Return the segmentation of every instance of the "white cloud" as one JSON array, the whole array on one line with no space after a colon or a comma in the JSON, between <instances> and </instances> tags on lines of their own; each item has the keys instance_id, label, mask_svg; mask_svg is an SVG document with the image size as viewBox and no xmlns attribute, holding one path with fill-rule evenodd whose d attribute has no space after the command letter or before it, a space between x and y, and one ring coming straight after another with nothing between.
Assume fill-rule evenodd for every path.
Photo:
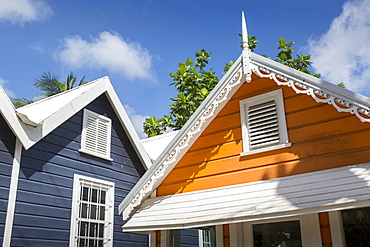
<instances>
[{"instance_id":1,"label":"white cloud","mask_svg":"<svg viewBox=\"0 0 370 247\"><path fill-rule=\"evenodd\" d=\"M0 21L8 21L14 23L20 23L22 24L26 22L34 21L42 19L51 15L52 13L51 7L43 1L39 0L0 0Z\"/></svg>"},{"instance_id":2,"label":"white cloud","mask_svg":"<svg viewBox=\"0 0 370 247\"><path fill-rule=\"evenodd\" d=\"M4 79L0 77L0 85L4 90L7 93L8 97L13 98L15 97L15 93L14 92L10 90L6 87L7 81L4 80Z\"/></svg>"},{"instance_id":3,"label":"white cloud","mask_svg":"<svg viewBox=\"0 0 370 247\"><path fill-rule=\"evenodd\" d=\"M152 57L146 49L142 47L137 43L125 40L117 34L108 32L101 32L98 37L93 39L90 42L82 39L80 36L69 37L64 39L61 49L55 53L55 58L70 67L77 68L87 67L97 69L105 69L113 73L117 73L122 75L129 79L147 79L153 81L155 81L154 75L152 71Z\"/></svg>"},{"instance_id":4,"label":"white cloud","mask_svg":"<svg viewBox=\"0 0 370 247\"><path fill-rule=\"evenodd\" d=\"M135 110L131 107L128 105L124 105L124 107L138 135L140 139L146 138L147 136L144 132L143 128L143 124L146 118L150 117L148 116L147 116L136 114Z\"/></svg>"},{"instance_id":5,"label":"white cloud","mask_svg":"<svg viewBox=\"0 0 370 247\"><path fill-rule=\"evenodd\" d=\"M311 40L309 43L309 51L312 55L313 66L316 72L320 73L324 79L336 84L344 82L348 89L358 92L364 92L370 88L370 0L355 0L346 2L343 6L341 14L331 22L330 29L317 40Z\"/></svg>"}]
</instances>

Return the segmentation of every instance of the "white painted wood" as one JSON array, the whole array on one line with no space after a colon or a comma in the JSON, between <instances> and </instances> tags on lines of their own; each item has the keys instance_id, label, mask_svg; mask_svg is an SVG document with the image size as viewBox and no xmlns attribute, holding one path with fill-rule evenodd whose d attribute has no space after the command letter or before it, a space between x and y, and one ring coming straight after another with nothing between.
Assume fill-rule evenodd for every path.
<instances>
[{"instance_id":1,"label":"white painted wood","mask_svg":"<svg viewBox=\"0 0 370 247\"><path fill-rule=\"evenodd\" d=\"M370 204L370 163L354 166L337 168L287 177L268 180L207 190L179 194L168 196L152 198L145 200L138 212L123 226L124 230L152 230L158 228L163 229L180 228L191 228L191 227L267 219L327 211L339 208L353 207Z\"/></svg>"},{"instance_id":2,"label":"white painted wood","mask_svg":"<svg viewBox=\"0 0 370 247\"><path fill-rule=\"evenodd\" d=\"M250 223L243 223L243 235L244 243L243 247L254 247L253 236L253 231L252 224Z\"/></svg>"},{"instance_id":3,"label":"white painted wood","mask_svg":"<svg viewBox=\"0 0 370 247\"><path fill-rule=\"evenodd\" d=\"M330 229L332 238L332 241L333 247L346 247L345 237L344 233L343 228L341 213L340 211L330 211L329 214Z\"/></svg>"},{"instance_id":4,"label":"white painted wood","mask_svg":"<svg viewBox=\"0 0 370 247\"><path fill-rule=\"evenodd\" d=\"M156 247L156 232L154 231L152 231L148 233L149 237L149 246L152 247Z\"/></svg>"},{"instance_id":5,"label":"white painted wood","mask_svg":"<svg viewBox=\"0 0 370 247\"><path fill-rule=\"evenodd\" d=\"M230 246L237 247L243 247L243 225L244 224L240 223L229 224L230 238Z\"/></svg>"},{"instance_id":6,"label":"white painted wood","mask_svg":"<svg viewBox=\"0 0 370 247\"><path fill-rule=\"evenodd\" d=\"M318 214L309 214L307 215L302 215L300 218L301 235L302 239L302 245L305 246L313 246L318 247L322 246L321 236L319 219Z\"/></svg>"},{"instance_id":7,"label":"white painted wood","mask_svg":"<svg viewBox=\"0 0 370 247\"><path fill-rule=\"evenodd\" d=\"M15 207L16 203L16 199L18 184L20 166L22 149L22 144L18 138L16 138L14 155L12 169L11 179L10 183L8 201L7 212L5 222L2 247L10 247L13 226Z\"/></svg>"},{"instance_id":8,"label":"white painted wood","mask_svg":"<svg viewBox=\"0 0 370 247\"><path fill-rule=\"evenodd\" d=\"M286 147L292 145L289 143L286 124L284 105L282 88L277 90L273 91L252 97L245 99L240 101L240 110L242 131L243 147L243 151L242 155L246 155L254 153L262 152L279 148ZM254 147L251 143L249 136L250 129L248 127L248 108L265 103L270 101L274 101L276 109L276 116L278 120L278 131L279 139L278 143L265 146L259 148L256 146L254 150L253 147Z\"/></svg>"},{"instance_id":9,"label":"white painted wood","mask_svg":"<svg viewBox=\"0 0 370 247\"><path fill-rule=\"evenodd\" d=\"M102 115L100 115L90 110L84 109L83 118L83 122L81 138L81 148L79 151L111 161L114 160L110 158L111 143L111 126L112 124L110 119Z\"/></svg>"},{"instance_id":10,"label":"white painted wood","mask_svg":"<svg viewBox=\"0 0 370 247\"><path fill-rule=\"evenodd\" d=\"M162 230L161 233L161 239L160 243L161 247L171 247L169 246L170 244L170 231L164 230Z\"/></svg>"},{"instance_id":11,"label":"white painted wood","mask_svg":"<svg viewBox=\"0 0 370 247\"><path fill-rule=\"evenodd\" d=\"M90 177L85 176L77 174L74 174L72 202L71 214L70 229L70 237L69 246L73 247L77 246L77 242L78 230L77 221L80 217L78 213L79 211L79 206L81 191L81 186L86 186L100 190L106 191L105 210L105 222L103 221L107 225L104 230L104 238L109 240L106 244L107 247L113 247L113 237L114 215L114 193L115 183ZM83 218L83 221L95 221L91 219L87 219ZM98 220L99 223L102 223L102 221Z\"/></svg>"},{"instance_id":12,"label":"white painted wood","mask_svg":"<svg viewBox=\"0 0 370 247\"><path fill-rule=\"evenodd\" d=\"M224 245L224 240L223 225L217 225L215 226L216 236L216 247L223 247Z\"/></svg>"},{"instance_id":13,"label":"white painted wood","mask_svg":"<svg viewBox=\"0 0 370 247\"><path fill-rule=\"evenodd\" d=\"M12 129L14 135L19 138L21 142L24 147L27 147L29 140L27 134L25 130L22 126L16 114L16 110L14 106L5 92L1 86L0 87L0 111L2 115L11 129Z\"/></svg>"}]
</instances>

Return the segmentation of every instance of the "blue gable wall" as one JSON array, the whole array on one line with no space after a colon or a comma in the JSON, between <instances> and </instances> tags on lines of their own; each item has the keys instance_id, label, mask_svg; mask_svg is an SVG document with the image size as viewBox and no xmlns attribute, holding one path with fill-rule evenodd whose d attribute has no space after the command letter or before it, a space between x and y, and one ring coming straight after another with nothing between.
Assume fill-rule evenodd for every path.
<instances>
[{"instance_id":1,"label":"blue gable wall","mask_svg":"<svg viewBox=\"0 0 370 247\"><path fill-rule=\"evenodd\" d=\"M102 95L85 108L108 117L112 120L112 139L111 154L112 162L79 152L81 137L83 111L80 111L28 150L22 152L21 166L11 245L17 246L68 246L69 244L73 181L74 173L108 181L115 182L114 237L114 246L147 246L147 236L133 233L123 233L121 229L123 223L122 216L118 215L118 205L128 193L145 171L117 117L105 95Z\"/></svg>"},{"instance_id":2,"label":"blue gable wall","mask_svg":"<svg viewBox=\"0 0 370 247\"><path fill-rule=\"evenodd\" d=\"M10 178L12 169L13 157L15 145L15 137L2 116L0 114L0 243L2 243L3 239L4 228L7 208L8 198L9 194Z\"/></svg>"}]
</instances>

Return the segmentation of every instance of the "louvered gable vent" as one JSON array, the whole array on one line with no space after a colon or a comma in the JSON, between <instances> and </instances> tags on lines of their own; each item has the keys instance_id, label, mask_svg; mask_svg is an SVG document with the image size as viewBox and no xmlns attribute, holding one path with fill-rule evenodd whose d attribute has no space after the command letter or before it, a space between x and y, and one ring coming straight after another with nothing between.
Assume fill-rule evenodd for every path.
<instances>
[{"instance_id":1,"label":"louvered gable vent","mask_svg":"<svg viewBox=\"0 0 370 247\"><path fill-rule=\"evenodd\" d=\"M110 150L111 128L111 120L101 115L95 113L88 110L84 110L84 120L82 138L82 146L80 151L84 152L104 158L110 159Z\"/></svg>"},{"instance_id":2,"label":"louvered gable vent","mask_svg":"<svg viewBox=\"0 0 370 247\"><path fill-rule=\"evenodd\" d=\"M240 101L243 142L243 155L275 149L290 146L288 139L286 126L282 90L277 90L271 92L245 99Z\"/></svg>"},{"instance_id":3,"label":"louvered gable vent","mask_svg":"<svg viewBox=\"0 0 370 247\"><path fill-rule=\"evenodd\" d=\"M259 148L264 146L278 144L279 142L279 130L277 112L276 104L274 100L272 100L267 102L249 107L247 111L247 116L249 143L251 149Z\"/></svg>"}]
</instances>

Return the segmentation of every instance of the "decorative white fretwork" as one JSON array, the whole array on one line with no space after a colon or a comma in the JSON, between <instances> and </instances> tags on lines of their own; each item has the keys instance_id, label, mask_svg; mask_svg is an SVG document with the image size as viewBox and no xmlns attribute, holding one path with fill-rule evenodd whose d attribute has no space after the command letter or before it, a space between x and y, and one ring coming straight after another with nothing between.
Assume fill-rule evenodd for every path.
<instances>
[{"instance_id":1,"label":"decorative white fretwork","mask_svg":"<svg viewBox=\"0 0 370 247\"><path fill-rule=\"evenodd\" d=\"M274 80L278 85L282 85L290 87L298 94L303 94L310 95L316 102L325 103L332 105L339 112L348 112L356 116L363 122L370 122L370 110L365 108L365 107L351 101L346 100L341 97L336 95L332 92L327 91L303 80L297 79L287 75L278 72L273 69L269 68L259 65L254 65L252 69L253 73L257 74L260 78L269 78Z\"/></svg>"}]
</instances>

